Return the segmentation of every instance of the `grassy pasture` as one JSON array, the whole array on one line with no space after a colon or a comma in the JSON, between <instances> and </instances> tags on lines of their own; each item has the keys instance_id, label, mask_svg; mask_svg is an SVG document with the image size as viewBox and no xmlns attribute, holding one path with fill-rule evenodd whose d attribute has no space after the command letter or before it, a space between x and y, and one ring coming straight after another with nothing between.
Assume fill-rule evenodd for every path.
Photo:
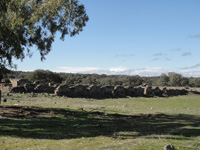
<instances>
[{"instance_id":1,"label":"grassy pasture","mask_svg":"<svg viewBox=\"0 0 200 150\"><path fill-rule=\"evenodd\" d=\"M27 94L13 94L10 96L3 96L8 99L0 107L0 150L23 150L38 150L36 149L47 150L64 149L69 150L114 150L161 150L166 145L170 143L174 145L176 149L185 150L196 150L200 149L200 96L196 95L181 96L165 98L131 98L109 99L95 100L97 99L89 99L58 97L54 95L42 94L37 95Z\"/></svg>"}]
</instances>

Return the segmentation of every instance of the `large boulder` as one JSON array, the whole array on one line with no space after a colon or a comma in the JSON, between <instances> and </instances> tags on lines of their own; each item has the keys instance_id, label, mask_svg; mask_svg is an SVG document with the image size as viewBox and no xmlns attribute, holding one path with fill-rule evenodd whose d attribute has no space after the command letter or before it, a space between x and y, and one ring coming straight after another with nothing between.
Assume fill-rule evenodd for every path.
<instances>
[{"instance_id":1,"label":"large boulder","mask_svg":"<svg viewBox=\"0 0 200 150\"><path fill-rule=\"evenodd\" d=\"M162 97L161 96L163 95L163 91L158 87L153 87L152 89L153 91L153 95L156 96Z\"/></svg>"},{"instance_id":2,"label":"large boulder","mask_svg":"<svg viewBox=\"0 0 200 150\"><path fill-rule=\"evenodd\" d=\"M112 86L102 86L101 89L101 94L102 98L112 98L113 97L113 93L114 87Z\"/></svg>"},{"instance_id":3,"label":"large boulder","mask_svg":"<svg viewBox=\"0 0 200 150\"><path fill-rule=\"evenodd\" d=\"M189 92L185 89L177 89L177 94L180 95L187 95L188 93Z\"/></svg>"},{"instance_id":4,"label":"large boulder","mask_svg":"<svg viewBox=\"0 0 200 150\"><path fill-rule=\"evenodd\" d=\"M68 85L62 85L58 86L55 90L55 94L59 96L69 96L71 92L71 90Z\"/></svg>"},{"instance_id":5,"label":"large boulder","mask_svg":"<svg viewBox=\"0 0 200 150\"><path fill-rule=\"evenodd\" d=\"M185 89L186 90L188 94L200 94L200 88L190 88L192 87Z\"/></svg>"},{"instance_id":6,"label":"large boulder","mask_svg":"<svg viewBox=\"0 0 200 150\"><path fill-rule=\"evenodd\" d=\"M145 87L144 88L144 95L148 97L151 96L153 96L153 91L152 87L148 86L147 86Z\"/></svg>"},{"instance_id":7,"label":"large boulder","mask_svg":"<svg viewBox=\"0 0 200 150\"><path fill-rule=\"evenodd\" d=\"M0 90L5 92L9 92L10 91L12 87L11 83L0 83Z\"/></svg>"},{"instance_id":8,"label":"large boulder","mask_svg":"<svg viewBox=\"0 0 200 150\"><path fill-rule=\"evenodd\" d=\"M172 89L163 88L163 92L165 96L174 96L175 95L175 91Z\"/></svg>"},{"instance_id":9,"label":"large boulder","mask_svg":"<svg viewBox=\"0 0 200 150\"><path fill-rule=\"evenodd\" d=\"M118 98L121 97L126 97L126 89L122 86L119 85L114 87L113 96Z\"/></svg>"},{"instance_id":10,"label":"large boulder","mask_svg":"<svg viewBox=\"0 0 200 150\"><path fill-rule=\"evenodd\" d=\"M1 80L1 83L5 83L10 84L11 83L9 79L5 78Z\"/></svg>"},{"instance_id":11,"label":"large boulder","mask_svg":"<svg viewBox=\"0 0 200 150\"><path fill-rule=\"evenodd\" d=\"M10 90L11 93L25 93L26 91L24 87L25 86L20 86L16 87L12 87Z\"/></svg>"},{"instance_id":12,"label":"large boulder","mask_svg":"<svg viewBox=\"0 0 200 150\"><path fill-rule=\"evenodd\" d=\"M126 86L124 87L126 91L126 96L135 97L136 96L135 89L133 86Z\"/></svg>"},{"instance_id":13,"label":"large boulder","mask_svg":"<svg viewBox=\"0 0 200 150\"><path fill-rule=\"evenodd\" d=\"M12 87L18 87L23 86L27 83L31 83L31 82L25 79L10 79L10 81L12 85Z\"/></svg>"},{"instance_id":14,"label":"large boulder","mask_svg":"<svg viewBox=\"0 0 200 150\"><path fill-rule=\"evenodd\" d=\"M24 87L27 93L35 92L34 91L34 89L36 85L35 84L27 83L24 85Z\"/></svg>"},{"instance_id":15,"label":"large boulder","mask_svg":"<svg viewBox=\"0 0 200 150\"><path fill-rule=\"evenodd\" d=\"M46 84L38 84L34 89L35 92L38 93L54 93L54 92L56 88L55 87L51 87Z\"/></svg>"},{"instance_id":16,"label":"large boulder","mask_svg":"<svg viewBox=\"0 0 200 150\"><path fill-rule=\"evenodd\" d=\"M52 87L56 87L56 89L59 85L59 84L54 82L50 82L49 81L48 86Z\"/></svg>"},{"instance_id":17,"label":"large boulder","mask_svg":"<svg viewBox=\"0 0 200 150\"><path fill-rule=\"evenodd\" d=\"M169 144L165 146L164 149L165 150L175 150L175 147L171 144Z\"/></svg>"},{"instance_id":18,"label":"large boulder","mask_svg":"<svg viewBox=\"0 0 200 150\"><path fill-rule=\"evenodd\" d=\"M135 87L135 94L137 97L141 97L144 96L144 88L143 88L139 86L137 87Z\"/></svg>"},{"instance_id":19,"label":"large boulder","mask_svg":"<svg viewBox=\"0 0 200 150\"><path fill-rule=\"evenodd\" d=\"M181 88L163 88L163 94L166 96L176 96L181 95L185 95L189 92L185 89Z\"/></svg>"},{"instance_id":20,"label":"large boulder","mask_svg":"<svg viewBox=\"0 0 200 150\"><path fill-rule=\"evenodd\" d=\"M101 89L99 86L94 85L90 85L87 89L88 89L88 97L95 98L102 98L102 94Z\"/></svg>"},{"instance_id":21,"label":"large boulder","mask_svg":"<svg viewBox=\"0 0 200 150\"><path fill-rule=\"evenodd\" d=\"M87 97L88 95L88 90L86 86L82 85L76 85L71 87L68 89L72 92L67 96L72 97Z\"/></svg>"}]
</instances>

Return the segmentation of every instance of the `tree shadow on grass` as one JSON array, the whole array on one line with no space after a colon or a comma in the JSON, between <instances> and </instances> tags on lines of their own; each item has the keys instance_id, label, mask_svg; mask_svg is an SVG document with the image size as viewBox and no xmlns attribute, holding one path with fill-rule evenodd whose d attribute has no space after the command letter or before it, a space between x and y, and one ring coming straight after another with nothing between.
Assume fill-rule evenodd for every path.
<instances>
[{"instance_id":1,"label":"tree shadow on grass","mask_svg":"<svg viewBox=\"0 0 200 150\"><path fill-rule=\"evenodd\" d=\"M184 139L191 136L195 137L200 136L200 117L195 116L191 115L182 115L184 114L177 115L155 114L128 115L112 114L105 114L101 112L70 111L63 109L57 109L36 107L16 106L0 106L0 136L11 136L24 138L47 139L69 139L85 137L91 137L104 136L116 138L135 138L143 136L168 135L180 135ZM182 139L179 137L180 141Z\"/></svg>"}]
</instances>

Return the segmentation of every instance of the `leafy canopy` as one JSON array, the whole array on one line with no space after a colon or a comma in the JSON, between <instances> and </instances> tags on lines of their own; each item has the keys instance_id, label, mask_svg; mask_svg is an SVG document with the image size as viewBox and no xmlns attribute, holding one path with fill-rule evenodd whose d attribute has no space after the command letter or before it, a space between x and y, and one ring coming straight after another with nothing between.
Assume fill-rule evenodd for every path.
<instances>
[{"instance_id":1,"label":"leafy canopy","mask_svg":"<svg viewBox=\"0 0 200 150\"><path fill-rule=\"evenodd\" d=\"M33 55L29 48L35 45L39 51L41 56L41 60L44 60L46 55L50 52L52 43L54 40L56 32L61 32L60 40L64 40L66 34L72 36L79 34L83 29L89 19L87 15L85 10L84 5L80 4L78 0L0 0L0 65L6 66L13 67L12 59L14 58L23 60L27 56Z\"/></svg>"},{"instance_id":2,"label":"leafy canopy","mask_svg":"<svg viewBox=\"0 0 200 150\"><path fill-rule=\"evenodd\" d=\"M37 81L43 81L44 83L48 82L52 82L61 83L63 79L61 78L59 74L52 72L48 70L43 70L39 69L37 70L36 70L32 72L29 73L28 77L27 77L29 81L34 81L32 82Z\"/></svg>"}]
</instances>

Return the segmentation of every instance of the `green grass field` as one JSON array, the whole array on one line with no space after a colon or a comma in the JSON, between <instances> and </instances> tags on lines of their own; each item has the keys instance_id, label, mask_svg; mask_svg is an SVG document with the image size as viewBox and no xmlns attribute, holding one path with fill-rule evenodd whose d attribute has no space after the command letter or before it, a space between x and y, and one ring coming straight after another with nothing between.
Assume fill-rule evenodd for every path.
<instances>
[{"instance_id":1,"label":"green grass field","mask_svg":"<svg viewBox=\"0 0 200 150\"><path fill-rule=\"evenodd\" d=\"M54 95L42 94L37 95L27 94L13 94L10 96L6 96L3 98L7 98L7 102L2 102L2 106L0 106L0 150L58 150L125 150L162 150L165 145L170 144L174 145L176 149L185 150L196 150L200 149L200 96L196 95L181 96L165 98L132 98L104 99L100 100L92 99L58 97Z\"/></svg>"}]
</instances>

